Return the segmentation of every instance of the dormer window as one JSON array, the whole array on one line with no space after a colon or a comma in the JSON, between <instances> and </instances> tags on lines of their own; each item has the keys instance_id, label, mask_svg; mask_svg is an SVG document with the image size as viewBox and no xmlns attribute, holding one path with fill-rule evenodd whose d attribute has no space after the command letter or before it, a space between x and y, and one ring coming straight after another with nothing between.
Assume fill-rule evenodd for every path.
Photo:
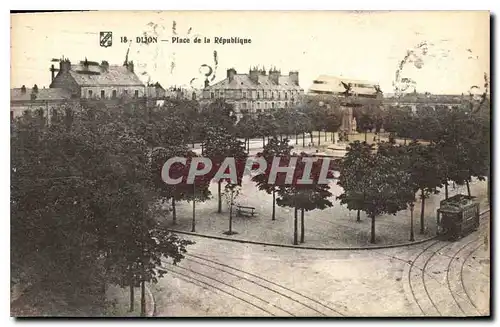
<instances>
[{"instance_id":1,"label":"dormer window","mask_svg":"<svg viewBox=\"0 0 500 327\"><path fill-rule=\"evenodd\" d=\"M93 94L93 91L92 90L88 90L88 97L91 98L92 98Z\"/></svg>"}]
</instances>

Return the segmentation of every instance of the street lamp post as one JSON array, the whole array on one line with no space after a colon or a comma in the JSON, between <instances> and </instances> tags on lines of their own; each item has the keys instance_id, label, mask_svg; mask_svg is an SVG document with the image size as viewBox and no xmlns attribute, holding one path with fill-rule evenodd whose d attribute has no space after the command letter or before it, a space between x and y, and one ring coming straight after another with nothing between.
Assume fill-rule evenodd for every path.
<instances>
[{"instance_id":1,"label":"street lamp post","mask_svg":"<svg viewBox=\"0 0 500 327\"><path fill-rule=\"evenodd\" d=\"M411 212L410 219L410 229L410 242L411 242L415 241L414 236L413 220L414 206L414 202L410 203L410 214Z\"/></svg>"}]
</instances>

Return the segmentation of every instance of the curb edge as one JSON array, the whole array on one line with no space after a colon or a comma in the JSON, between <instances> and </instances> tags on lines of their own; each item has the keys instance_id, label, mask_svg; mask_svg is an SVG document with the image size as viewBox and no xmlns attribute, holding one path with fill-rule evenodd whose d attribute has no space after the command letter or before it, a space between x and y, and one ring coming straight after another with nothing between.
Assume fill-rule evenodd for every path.
<instances>
[{"instance_id":1,"label":"curb edge","mask_svg":"<svg viewBox=\"0 0 500 327\"><path fill-rule=\"evenodd\" d=\"M419 241L395 244L383 245L378 246L356 247L319 247L299 246L286 244L263 242L249 240L239 239L233 239L225 237L212 235L202 234L194 232L181 231L173 229L167 229L170 232L213 239L240 243L247 244L253 244L258 245L278 247L299 249L308 250L338 251L342 251L351 250L355 251L366 250L371 250L391 248L402 247L416 245L424 243L433 240L438 236L433 236ZM480 212L480 216L490 211L490 208L489 208Z\"/></svg>"}]
</instances>

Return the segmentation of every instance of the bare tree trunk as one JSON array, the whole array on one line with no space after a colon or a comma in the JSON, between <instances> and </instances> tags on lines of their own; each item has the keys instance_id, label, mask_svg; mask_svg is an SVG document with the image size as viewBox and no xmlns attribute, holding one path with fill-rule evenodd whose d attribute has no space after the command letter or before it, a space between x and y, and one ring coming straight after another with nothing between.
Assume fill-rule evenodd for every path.
<instances>
[{"instance_id":1,"label":"bare tree trunk","mask_svg":"<svg viewBox=\"0 0 500 327\"><path fill-rule=\"evenodd\" d=\"M131 280L130 287L130 303L129 312L133 312L134 310L134 285L133 280Z\"/></svg>"},{"instance_id":2,"label":"bare tree trunk","mask_svg":"<svg viewBox=\"0 0 500 327\"><path fill-rule=\"evenodd\" d=\"M248 138L247 141L247 153L249 153L250 147L250 138Z\"/></svg>"},{"instance_id":3,"label":"bare tree trunk","mask_svg":"<svg viewBox=\"0 0 500 327\"><path fill-rule=\"evenodd\" d=\"M367 142L367 130L365 129L364 137L364 141Z\"/></svg>"},{"instance_id":4,"label":"bare tree trunk","mask_svg":"<svg viewBox=\"0 0 500 327\"><path fill-rule=\"evenodd\" d=\"M446 181L445 184L445 199L448 199L448 181Z\"/></svg>"},{"instance_id":5,"label":"bare tree trunk","mask_svg":"<svg viewBox=\"0 0 500 327\"><path fill-rule=\"evenodd\" d=\"M221 213L222 207L221 190L221 181L219 181L218 184L218 213Z\"/></svg>"},{"instance_id":6,"label":"bare tree trunk","mask_svg":"<svg viewBox=\"0 0 500 327\"><path fill-rule=\"evenodd\" d=\"M467 188L468 196L471 196L471 194L469 180L466 180L466 184Z\"/></svg>"},{"instance_id":7,"label":"bare tree trunk","mask_svg":"<svg viewBox=\"0 0 500 327\"><path fill-rule=\"evenodd\" d=\"M298 211L296 207L294 207L294 243L292 244L297 245L298 245L298 215L297 211Z\"/></svg>"},{"instance_id":8,"label":"bare tree trunk","mask_svg":"<svg viewBox=\"0 0 500 327\"><path fill-rule=\"evenodd\" d=\"M320 146L321 142L320 144L321 140L321 131L318 131L318 146Z\"/></svg>"},{"instance_id":9,"label":"bare tree trunk","mask_svg":"<svg viewBox=\"0 0 500 327\"><path fill-rule=\"evenodd\" d=\"M410 242L413 242L415 240L414 237L414 204L412 203L410 208L411 208L410 225Z\"/></svg>"},{"instance_id":10,"label":"bare tree trunk","mask_svg":"<svg viewBox=\"0 0 500 327\"><path fill-rule=\"evenodd\" d=\"M374 244L375 242L375 217L373 214L371 217L371 238L370 242Z\"/></svg>"},{"instance_id":11,"label":"bare tree trunk","mask_svg":"<svg viewBox=\"0 0 500 327\"><path fill-rule=\"evenodd\" d=\"M296 133L295 136L296 136L296 140L295 144L298 145L298 133Z\"/></svg>"},{"instance_id":12,"label":"bare tree trunk","mask_svg":"<svg viewBox=\"0 0 500 327\"><path fill-rule=\"evenodd\" d=\"M191 232L195 232L195 211L196 207L195 202L196 204L195 191L195 183L193 183L193 194L192 215L192 227Z\"/></svg>"},{"instance_id":13,"label":"bare tree trunk","mask_svg":"<svg viewBox=\"0 0 500 327\"><path fill-rule=\"evenodd\" d=\"M176 222L176 212L175 199L176 198L172 197L172 213L173 223L175 226Z\"/></svg>"},{"instance_id":14,"label":"bare tree trunk","mask_svg":"<svg viewBox=\"0 0 500 327\"><path fill-rule=\"evenodd\" d=\"M231 200L230 208L229 223L229 235L233 234L232 233L232 206L233 208L232 202L232 198Z\"/></svg>"},{"instance_id":15,"label":"bare tree trunk","mask_svg":"<svg viewBox=\"0 0 500 327\"><path fill-rule=\"evenodd\" d=\"M145 283L143 280L141 283L141 317L145 317L146 315L146 309L145 292Z\"/></svg>"},{"instance_id":16,"label":"bare tree trunk","mask_svg":"<svg viewBox=\"0 0 500 327\"><path fill-rule=\"evenodd\" d=\"M308 133L310 134L310 140L311 144L314 144L313 137L313 132Z\"/></svg>"},{"instance_id":17,"label":"bare tree trunk","mask_svg":"<svg viewBox=\"0 0 500 327\"><path fill-rule=\"evenodd\" d=\"M324 140L326 143L327 139L327 132L325 129L324 134Z\"/></svg>"},{"instance_id":18,"label":"bare tree trunk","mask_svg":"<svg viewBox=\"0 0 500 327\"><path fill-rule=\"evenodd\" d=\"M276 201L275 196L275 192L274 188L272 192L273 198L272 214L272 220L275 220L275 209Z\"/></svg>"},{"instance_id":19,"label":"bare tree trunk","mask_svg":"<svg viewBox=\"0 0 500 327\"><path fill-rule=\"evenodd\" d=\"M421 191L421 200L422 198L421 205L421 209L420 226L420 234L423 234L424 232L424 226L425 208L425 196L423 188Z\"/></svg>"},{"instance_id":20,"label":"bare tree trunk","mask_svg":"<svg viewBox=\"0 0 500 327\"><path fill-rule=\"evenodd\" d=\"M305 235L305 230L304 213L304 209L301 209L301 229L300 242L303 243L304 243Z\"/></svg>"},{"instance_id":21,"label":"bare tree trunk","mask_svg":"<svg viewBox=\"0 0 500 327\"><path fill-rule=\"evenodd\" d=\"M262 136L262 140L263 148L265 147L265 136Z\"/></svg>"},{"instance_id":22,"label":"bare tree trunk","mask_svg":"<svg viewBox=\"0 0 500 327\"><path fill-rule=\"evenodd\" d=\"M303 132L302 135L302 146L305 147L305 132Z\"/></svg>"},{"instance_id":23,"label":"bare tree trunk","mask_svg":"<svg viewBox=\"0 0 500 327\"><path fill-rule=\"evenodd\" d=\"M361 221L360 216L360 210L357 210L357 217L356 221L359 222Z\"/></svg>"}]
</instances>

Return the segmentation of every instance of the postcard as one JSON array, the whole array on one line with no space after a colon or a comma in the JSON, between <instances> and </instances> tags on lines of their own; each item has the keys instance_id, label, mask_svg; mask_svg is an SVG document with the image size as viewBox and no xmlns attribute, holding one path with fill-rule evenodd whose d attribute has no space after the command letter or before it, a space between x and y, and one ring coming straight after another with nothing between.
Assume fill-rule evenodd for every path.
<instances>
[{"instance_id":1,"label":"postcard","mask_svg":"<svg viewBox=\"0 0 500 327\"><path fill-rule=\"evenodd\" d=\"M59 12L11 13L11 68L10 101L11 147L11 317L264 317L354 318L359 317L487 317L491 316L490 196L491 192L490 13L485 11L79 11Z\"/></svg>"}]
</instances>

